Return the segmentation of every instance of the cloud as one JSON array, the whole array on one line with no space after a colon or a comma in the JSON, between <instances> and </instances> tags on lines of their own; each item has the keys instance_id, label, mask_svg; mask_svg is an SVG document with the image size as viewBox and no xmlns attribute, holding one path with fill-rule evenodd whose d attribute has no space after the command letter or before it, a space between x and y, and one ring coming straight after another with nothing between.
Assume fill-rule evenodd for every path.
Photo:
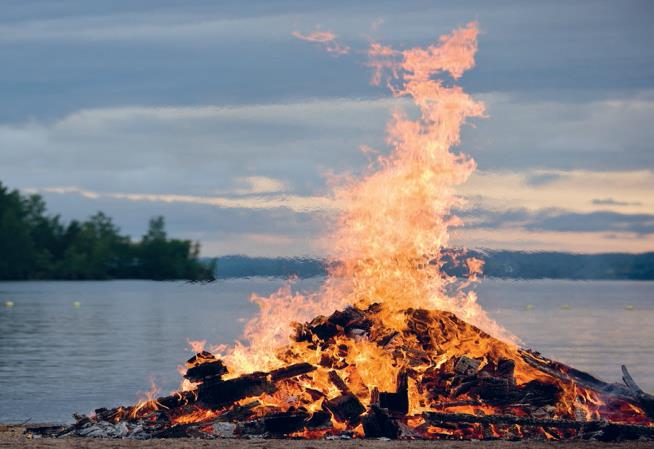
<instances>
[{"instance_id":1,"label":"cloud","mask_svg":"<svg viewBox=\"0 0 654 449\"><path fill-rule=\"evenodd\" d=\"M78 185L93 190L115 190L116 184L131 192L176 192L182 194L196 194L233 189L239 178L260 177L275 179L285 184L288 190L304 193L322 188L324 171L356 171L368 164L368 158L355 150L364 144L383 149L384 129L392 108L406 104L392 99L349 99L333 98L269 104L209 106L131 106L83 109L57 119L0 124L0 145L3 161L0 171L0 179L14 186ZM643 195L645 184L653 185L651 175L641 176L642 167L654 166L654 154L644 142L654 141L653 128L646 125L654 116L654 93L635 98L572 106L550 102L546 107L540 102L527 102L498 94L486 96L492 116L465 128L462 150L474 155L482 171L464 190L469 196L481 192L499 202L513 197L519 203L527 197L548 203L534 206L592 210L592 199L613 198L618 201L650 203ZM619 181L611 174L604 180L600 172L618 173L625 175ZM572 126L565 114L577 116ZM555 192L563 204L553 204ZM590 179L581 179L589 172Z\"/></svg>"},{"instance_id":2,"label":"cloud","mask_svg":"<svg viewBox=\"0 0 654 449\"><path fill-rule=\"evenodd\" d=\"M326 197L287 195L257 195L253 193L270 193L269 191L261 192L248 191L248 196L229 197L221 196L206 196L170 194L125 193L111 192L99 192L73 187L44 187L42 188L29 188L23 189L29 193L39 193L76 194L88 199L94 199L105 198L137 202L174 203L183 203L203 205L223 208L244 209L251 210L285 208L295 212L315 212L334 209L338 206L334 201Z\"/></svg>"},{"instance_id":3,"label":"cloud","mask_svg":"<svg viewBox=\"0 0 654 449\"><path fill-rule=\"evenodd\" d=\"M480 238L511 245L521 241L541 245L572 245L609 244L634 248L634 231L648 232L647 216L654 214L652 199L654 156L650 143L654 141L654 51L648 4L628 1L529 2L498 4L477 0L466 6L415 1L359 4L343 1L316 3L298 1L207 4L191 0L182 6L150 0L104 5L74 0L65 0L49 7L22 1L4 6L0 27L0 85L5 86L0 121L0 180L13 187L79 186L78 191L46 195L73 218L111 203L117 221L127 223L142 209L168 211L179 232L187 232L223 252L242 244L247 251L258 251L257 240L283 251L284 231L291 236L285 251L300 251L312 232L298 229L325 211L309 199L325 197L324 172L360 171L369 160L356 149L365 144L384 151L384 127L394 100L375 98L387 92L368 86L369 72L361 67L372 17L384 20L383 29L373 31L377 41L403 48L426 43L459 24L478 19L483 30L477 67L462 79L465 88L485 100L490 117L465 129L461 150L475 156L481 170L462 191L473 207L505 214L499 228L467 228ZM329 24L352 48L348 56L336 60L291 37L292 29L307 29L317 23ZM294 230L249 229L250 221L294 221ZM573 221L594 220L608 232L572 230L590 227ZM225 221L200 215L225 214ZM592 215L602 211L633 216Z\"/></svg>"},{"instance_id":4,"label":"cloud","mask_svg":"<svg viewBox=\"0 0 654 449\"><path fill-rule=\"evenodd\" d=\"M293 31L291 34L298 39L310 42L321 44L326 51L335 55L335 56L339 56L347 54L350 52L350 48L336 40L336 36L333 32L327 31L322 31L318 29L307 34L303 34L297 31Z\"/></svg>"},{"instance_id":5,"label":"cloud","mask_svg":"<svg viewBox=\"0 0 654 449\"><path fill-rule=\"evenodd\" d=\"M654 185L654 172L649 170L617 171L563 170L485 171L475 172L468 183L462 186L461 191L469 200L472 207L496 210L523 208L531 211L540 209L565 210L577 213L588 213L600 211L610 211L622 213L647 214L654 214L654 202L651 198L651 190ZM597 203L592 201L599 197L610 198L621 204ZM551 179L550 182L533 184L529 180L535 178Z\"/></svg>"},{"instance_id":6,"label":"cloud","mask_svg":"<svg viewBox=\"0 0 654 449\"><path fill-rule=\"evenodd\" d=\"M653 234L641 235L635 235L631 233L607 232L576 232L532 231L520 227L512 228L508 227L500 230L496 229L484 228L463 229L455 232L452 239L452 244L473 248L480 248L527 251L556 251L586 253L624 252L640 253L654 250L654 238Z\"/></svg>"},{"instance_id":7,"label":"cloud","mask_svg":"<svg viewBox=\"0 0 654 449\"><path fill-rule=\"evenodd\" d=\"M274 194L259 194L219 196L164 195L96 192L75 188L53 188L39 189L46 197L51 210L61 213L65 219L80 218L101 210L116 218L116 222L128 233L135 236L141 235L149 217L162 214L168 218L170 235L202 241L204 255L214 255L236 253L255 255L323 255L326 242L321 238L337 215L337 205L322 197L299 197ZM602 211L586 213L579 213L558 209L531 210L519 207L502 210L474 208L462 212L465 226L461 229L454 230L453 243L466 246L510 249L576 251L644 251L654 248L654 214L626 214Z\"/></svg>"},{"instance_id":8,"label":"cloud","mask_svg":"<svg viewBox=\"0 0 654 449\"><path fill-rule=\"evenodd\" d=\"M155 13L149 12L138 13L132 12L122 12L98 15L78 15L27 20L6 24L0 24L0 40L6 42L45 41L52 40L84 42L103 41L124 42L147 41L160 44L176 41L227 38L237 35L242 39L282 38L282 30L288 30L289 24L298 19L297 15L283 14L260 16L221 17L214 14L194 14L187 12L168 13L154 9ZM242 32L250 29L249 33Z\"/></svg>"},{"instance_id":9,"label":"cloud","mask_svg":"<svg viewBox=\"0 0 654 449\"><path fill-rule=\"evenodd\" d=\"M76 185L89 190L116 191L116 185L123 191L149 193L204 194L238 189L258 193L272 190L304 193L324 189L323 172L328 169L342 171L365 166L367 159L356 149L363 144L381 144L385 125L391 106L401 104L391 99L368 100L346 99L310 100L292 103L231 106L149 107L138 106L81 110L56 120L0 125L0 145L3 161L0 167L0 179L15 187L40 187Z\"/></svg>"},{"instance_id":10,"label":"cloud","mask_svg":"<svg viewBox=\"0 0 654 449\"><path fill-rule=\"evenodd\" d=\"M613 96L618 92L653 89L654 49L650 44L652 33L647 14L653 7L631 2L598 1L497 3L480 0L469 1L465 8L453 3L415 1L355 3L342 1L222 2L218 4L194 0L176 4L140 0L101 6L91 2L65 0L45 7L40 2L4 2L0 24L0 58L3 62L0 81L4 87L0 119L15 121L58 116L83 108L133 104L153 105L170 104L185 105L221 102L254 103L312 97L347 96L359 97L378 95L380 91L367 86L368 74L353 59L368 46L370 21L375 17L384 20L384 28L374 36L381 42L403 48L424 43L470 20L479 20L483 32L477 68L462 80L472 92L498 91L516 93L533 98L556 99L571 103ZM353 47L352 56L335 60L307 45L294 41L289 33L295 29L306 29L316 23L328 24Z\"/></svg>"},{"instance_id":11,"label":"cloud","mask_svg":"<svg viewBox=\"0 0 654 449\"><path fill-rule=\"evenodd\" d=\"M561 212L553 212L545 211L532 217L529 223L525 224L525 229L536 230L567 232L614 232L631 233L640 235L645 234L654 234L654 215L650 214L621 214L614 212L595 212L584 214Z\"/></svg>"},{"instance_id":12,"label":"cloud","mask_svg":"<svg viewBox=\"0 0 654 449\"><path fill-rule=\"evenodd\" d=\"M522 208L515 208L504 210L491 210L477 209L468 211L464 214L471 218L469 227L496 229L500 232L504 229L511 228L521 228L529 231L603 233L627 233L639 235L654 234L654 214L626 214L614 212L601 211L586 213L579 213L558 209L529 210Z\"/></svg>"},{"instance_id":13,"label":"cloud","mask_svg":"<svg viewBox=\"0 0 654 449\"><path fill-rule=\"evenodd\" d=\"M50 212L60 214L63 220L84 219L100 210L112 217L123 233L138 238L145 233L148 221L152 216L163 215L166 219L166 225L169 235L201 242L203 256L212 256L230 254L241 254L269 256L321 255L322 251L316 237L322 234L330 222L331 214L323 211L295 209L287 207L270 207L260 208L238 207L239 203L231 202L226 206L215 203L211 204L201 201L158 201L102 195L82 194L78 192L62 193L42 192Z\"/></svg>"},{"instance_id":14,"label":"cloud","mask_svg":"<svg viewBox=\"0 0 654 449\"><path fill-rule=\"evenodd\" d=\"M654 141L654 128L648 125L654 118L654 90L647 90L636 93L615 95L611 98L570 102L566 101L543 100L499 93L480 95L479 98L485 101L489 118L475 122L475 128L464 128L461 149L474 156L482 170L522 170L529 168L568 170L582 169L599 171L632 170L644 167L654 167L654 154L651 150L650 142Z\"/></svg>"},{"instance_id":15,"label":"cloud","mask_svg":"<svg viewBox=\"0 0 654 449\"><path fill-rule=\"evenodd\" d=\"M637 202L619 201L612 198L604 198L602 199L593 199L591 203L595 205L606 206L641 206L642 204L641 202Z\"/></svg>"},{"instance_id":16,"label":"cloud","mask_svg":"<svg viewBox=\"0 0 654 449\"><path fill-rule=\"evenodd\" d=\"M549 173L536 173L527 175L525 182L528 186L533 187L538 187L552 183L560 179L562 174L551 172Z\"/></svg>"},{"instance_id":17,"label":"cloud","mask_svg":"<svg viewBox=\"0 0 654 449\"><path fill-rule=\"evenodd\" d=\"M232 190L233 194L245 195L258 194L279 193L287 191L288 187L286 183L280 180L262 176L248 176L250 177L237 178L236 181L240 184L242 184L246 187L240 187Z\"/></svg>"}]
</instances>

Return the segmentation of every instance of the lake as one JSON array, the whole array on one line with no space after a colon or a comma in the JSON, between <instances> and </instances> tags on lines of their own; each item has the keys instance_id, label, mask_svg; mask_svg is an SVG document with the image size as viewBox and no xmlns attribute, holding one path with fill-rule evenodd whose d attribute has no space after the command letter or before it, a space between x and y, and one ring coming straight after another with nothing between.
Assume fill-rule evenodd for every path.
<instances>
[{"instance_id":1,"label":"lake","mask_svg":"<svg viewBox=\"0 0 654 449\"><path fill-rule=\"evenodd\" d=\"M178 386L180 378L176 367L191 357L186 340L206 339L211 343L230 343L240 335L244 321L257 310L249 301L250 293L269 294L283 283L281 279L251 278L223 280L210 284L140 281L74 282L0 282L0 422L18 422L31 418L33 422L53 422L70 421L72 412L87 413L98 407L132 403L150 388L152 378L165 394ZM494 318L523 340L523 345L610 381L620 379L620 364L627 364L636 381L646 390L654 391L654 283L629 281L578 281L544 280L516 281L486 279L477 288L480 301ZM296 286L301 290L314 289L321 281L320 277L301 281ZM14 302L10 308L4 305L6 301Z\"/></svg>"}]
</instances>

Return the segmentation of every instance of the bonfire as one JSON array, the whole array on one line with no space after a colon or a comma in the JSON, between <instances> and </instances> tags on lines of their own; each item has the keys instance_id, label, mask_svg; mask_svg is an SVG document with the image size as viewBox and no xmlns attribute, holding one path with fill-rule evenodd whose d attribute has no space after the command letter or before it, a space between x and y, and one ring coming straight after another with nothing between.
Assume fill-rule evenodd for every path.
<instances>
[{"instance_id":1,"label":"bonfire","mask_svg":"<svg viewBox=\"0 0 654 449\"><path fill-rule=\"evenodd\" d=\"M440 38L436 45L400 51L374 42L368 52L373 84L386 84L394 96L413 100L415 113L394 112L386 133L390 151L378 154L361 177L346 176L336 181L332 199L339 209L338 219L325 239L331 260L330 273L320 290L310 294L293 293L289 286L267 298L253 296L262 310L245 328L245 343L205 350L199 347L196 355L186 362L183 385L177 392L129 406L97 410L90 416L76 415L76 424L48 431L57 435L110 436L139 438L255 436L317 438L464 439L579 438L609 440L654 437L654 398L640 389L623 366L623 384L611 384L520 347L518 340L486 315L471 288L482 269L481 261L460 255L455 258L468 272L465 280L446 275L441 268L449 254L449 228L463 224L454 214L466 204L454 191L476 169L473 159L452 150L459 144L461 128L468 118L485 116L484 107L455 83L474 63L479 31L475 22Z\"/></svg>"}]
</instances>

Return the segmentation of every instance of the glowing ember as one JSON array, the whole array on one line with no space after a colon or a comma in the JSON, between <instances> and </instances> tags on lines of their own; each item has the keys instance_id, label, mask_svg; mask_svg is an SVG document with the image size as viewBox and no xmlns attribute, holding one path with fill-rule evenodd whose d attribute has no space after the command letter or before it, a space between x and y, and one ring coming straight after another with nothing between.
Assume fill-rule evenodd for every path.
<instances>
[{"instance_id":1,"label":"glowing ember","mask_svg":"<svg viewBox=\"0 0 654 449\"><path fill-rule=\"evenodd\" d=\"M518 347L501 327L490 319L467 288L482 270L482 262L472 258L463 261L470 277L462 282L439 270L447 257L448 228L462 224L452 211L463 205L454 188L467 180L476 165L469 157L450 151L459 143L461 127L469 117L483 117L485 107L453 83L473 66L479 28L472 22L428 47L400 51L374 43L369 51L374 83L385 79L394 96L410 98L415 104L418 120L397 110L388 126L387 141L393 151L377 160L360 179L346 179L335 186L334 195L342 213L328 239L332 269L321 290L312 294L293 294L289 285L267 298L253 296L261 312L245 326L246 343L204 351L205 342L192 342L196 355L185 364L185 387L173 395L145 401L132 407L98 411L91 422L128 422L151 430L150 436L188 435L185 429L198 428L205 434L215 434L215 423L233 423L236 436L250 434L318 438L333 435L400 438L525 438L559 439L581 435L606 439L653 436L654 398L640 391L625 370L625 385L609 384ZM336 45L334 35L326 32L297 38Z\"/></svg>"}]
</instances>

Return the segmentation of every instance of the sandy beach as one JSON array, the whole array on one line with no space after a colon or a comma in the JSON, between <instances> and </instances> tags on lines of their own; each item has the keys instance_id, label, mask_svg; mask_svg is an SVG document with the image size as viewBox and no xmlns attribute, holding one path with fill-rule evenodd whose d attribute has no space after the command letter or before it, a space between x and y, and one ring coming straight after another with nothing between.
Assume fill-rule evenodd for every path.
<instances>
[{"instance_id":1,"label":"sandy beach","mask_svg":"<svg viewBox=\"0 0 654 449\"><path fill-rule=\"evenodd\" d=\"M192 449L348 449L423 449L437 447L441 449L471 449L475 448L490 449L508 448L513 449L547 449L551 448L572 449L648 449L653 447L653 441L633 441L618 443L607 443L584 441L550 442L542 441L520 441L516 442L502 441L392 441L370 440L294 440L272 439L217 439L213 440L191 439L164 439L140 441L136 440L81 438L35 438L25 434L25 426L0 426L0 449L137 449L141 448Z\"/></svg>"}]
</instances>

